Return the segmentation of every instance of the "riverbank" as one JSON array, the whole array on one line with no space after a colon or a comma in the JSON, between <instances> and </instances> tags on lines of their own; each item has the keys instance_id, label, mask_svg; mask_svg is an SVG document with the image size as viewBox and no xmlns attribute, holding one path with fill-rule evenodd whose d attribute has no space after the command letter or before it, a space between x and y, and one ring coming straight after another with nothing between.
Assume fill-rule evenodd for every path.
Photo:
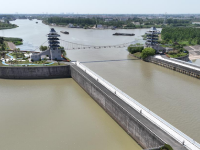
<instances>
[{"instance_id":1,"label":"riverbank","mask_svg":"<svg viewBox=\"0 0 200 150\"><path fill-rule=\"evenodd\" d=\"M47 23L43 21L42 22L42 23L49 26L60 27L66 27L72 29L70 28L77 29L86 29L101 30L115 30L119 29L117 30L122 29L130 30L133 29L147 29L153 26L151 25L147 25L137 26L132 28L124 26L125 27L121 27L109 26L97 28L96 27L95 28L96 24L90 26L92 27L85 27L81 26L75 27L76 26L72 27L69 27L68 24L62 25L57 24L53 23ZM162 26L156 26L156 28L162 28Z\"/></svg>"},{"instance_id":2,"label":"riverbank","mask_svg":"<svg viewBox=\"0 0 200 150\"><path fill-rule=\"evenodd\" d=\"M13 27L0 27L0 30L13 29L19 27L17 26Z\"/></svg>"},{"instance_id":3,"label":"riverbank","mask_svg":"<svg viewBox=\"0 0 200 150\"><path fill-rule=\"evenodd\" d=\"M189 58L191 61L194 60L200 59L200 55L195 55L189 54Z\"/></svg>"},{"instance_id":4,"label":"riverbank","mask_svg":"<svg viewBox=\"0 0 200 150\"><path fill-rule=\"evenodd\" d=\"M0 21L0 30L11 29L19 27L18 26L14 24L6 23L1 23Z\"/></svg>"},{"instance_id":5,"label":"riverbank","mask_svg":"<svg viewBox=\"0 0 200 150\"><path fill-rule=\"evenodd\" d=\"M189 59L192 60L200 59L200 45L197 45L193 46L189 46L183 47L189 51Z\"/></svg>"}]
</instances>

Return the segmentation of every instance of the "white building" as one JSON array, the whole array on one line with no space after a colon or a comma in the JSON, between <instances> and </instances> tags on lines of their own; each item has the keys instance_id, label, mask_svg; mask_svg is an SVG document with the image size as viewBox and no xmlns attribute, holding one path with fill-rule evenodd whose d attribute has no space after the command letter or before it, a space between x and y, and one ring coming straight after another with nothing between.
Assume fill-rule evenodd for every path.
<instances>
[{"instance_id":1,"label":"white building","mask_svg":"<svg viewBox=\"0 0 200 150\"><path fill-rule=\"evenodd\" d=\"M70 28L73 28L74 26L74 25L70 23L71 24L68 24L69 29Z\"/></svg>"},{"instance_id":2,"label":"white building","mask_svg":"<svg viewBox=\"0 0 200 150\"><path fill-rule=\"evenodd\" d=\"M196 24L200 25L200 22L192 22L192 24Z\"/></svg>"},{"instance_id":3,"label":"white building","mask_svg":"<svg viewBox=\"0 0 200 150\"><path fill-rule=\"evenodd\" d=\"M114 20L112 18L108 18L104 20L106 21L104 22L109 22Z\"/></svg>"},{"instance_id":4,"label":"white building","mask_svg":"<svg viewBox=\"0 0 200 150\"><path fill-rule=\"evenodd\" d=\"M120 21L124 21L124 22L128 20L128 18L120 18Z\"/></svg>"},{"instance_id":5,"label":"white building","mask_svg":"<svg viewBox=\"0 0 200 150\"><path fill-rule=\"evenodd\" d=\"M140 22L131 22L135 25L140 25Z\"/></svg>"},{"instance_id":6,"label":"white building","mask_svg":"<svg viewBox=\"0 0 200 150\"><path fill-rule=\"evenodd\" d=\"M103 25L99 24L95 27L98 29L103 29Z\"/></svg>"}]
</instances>

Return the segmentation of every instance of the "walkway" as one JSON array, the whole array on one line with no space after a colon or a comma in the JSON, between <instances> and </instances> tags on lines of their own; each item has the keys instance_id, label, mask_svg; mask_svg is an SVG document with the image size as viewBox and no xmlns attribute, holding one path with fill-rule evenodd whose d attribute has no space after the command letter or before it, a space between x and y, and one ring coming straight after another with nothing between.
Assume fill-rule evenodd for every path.
<instances>
[{"instance_id":1,"label":"walkway","mask_svg":"<svg viewBox=\"0 0 200 150\"><path fill-rule=\"evenodd\" d=\"M11 50L15 50L16 48L15 44L14 44L11 42L7 42L8 46L10 49Z\"/></svg>"}]
</instances>

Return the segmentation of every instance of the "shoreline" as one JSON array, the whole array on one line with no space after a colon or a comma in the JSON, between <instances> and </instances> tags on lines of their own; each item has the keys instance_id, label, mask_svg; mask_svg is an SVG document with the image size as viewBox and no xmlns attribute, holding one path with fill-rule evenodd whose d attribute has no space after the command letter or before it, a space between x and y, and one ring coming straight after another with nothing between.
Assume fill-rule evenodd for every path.
<instances>
[{"instance_id":1,"label":"shoreline","mask_svg":"<svg viewBox=\"0 0 200 150\"><path fill-rule=\"evenodd\" d=\"M85 29L83 28L70 28L66 26L68 25L53 25L45 23L42 21L43 24L54 27L65 27L71 29ZM145 27L143 28L134 28L130 29L124 28L115 28L115 30L121 30L119 29L123 30L122 29L128 30L139 29L150 29ZM113 29L106 28L102 29L92 28L88 28L85 30L89 29L96 30L111 30Z\"/></svg>"},{"instance_id":2,"label":"shoreline","mask_svg":"<svg viewBox=\"0 0 200 150\"><path fill-rule=\"evenodd\" d=\"M200 59L200 55L195 55L197 56L190 54L189 53L189 58L191 61L194 60Z\"/></svg>"}]
</instances>

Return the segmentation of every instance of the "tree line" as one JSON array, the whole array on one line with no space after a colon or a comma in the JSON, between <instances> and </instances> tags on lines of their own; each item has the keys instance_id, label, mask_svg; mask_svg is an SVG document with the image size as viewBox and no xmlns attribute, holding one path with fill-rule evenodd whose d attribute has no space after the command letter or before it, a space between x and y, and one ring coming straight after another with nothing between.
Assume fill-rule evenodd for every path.
<instances>
[{"instance_id":1,"label":"tree line","mask_svg":"<svg viewBox=\"0 0 200 150\"><path fill-rule=\"evenodd\" d=\"M192 43L200 44L200 28L184 27L166 27L168 28L163 28L161 34L162 40L169 41L171 40L173 42L188 41L190 45Z\"/></svg>"},{"instance_id":2,"label":"tree line","mask_svg":"<svg viewBox=\"0 0 200 150\"><path fill-rule=\"evenodd\" d=\"M54 24L61 25L67 25L71 23L71 24L76 25L83 26L81 27L88 26L93 26L97 24L100 24L110 26L122 27L122 26L127 23L120 21L114 19L114 20L107 22L105 22L103 18L80 18L82 17L75 18L71 18L55 17L51 17L44 21L45 22L49 24L56 23Z\"/></svg>"}]
</instances>

